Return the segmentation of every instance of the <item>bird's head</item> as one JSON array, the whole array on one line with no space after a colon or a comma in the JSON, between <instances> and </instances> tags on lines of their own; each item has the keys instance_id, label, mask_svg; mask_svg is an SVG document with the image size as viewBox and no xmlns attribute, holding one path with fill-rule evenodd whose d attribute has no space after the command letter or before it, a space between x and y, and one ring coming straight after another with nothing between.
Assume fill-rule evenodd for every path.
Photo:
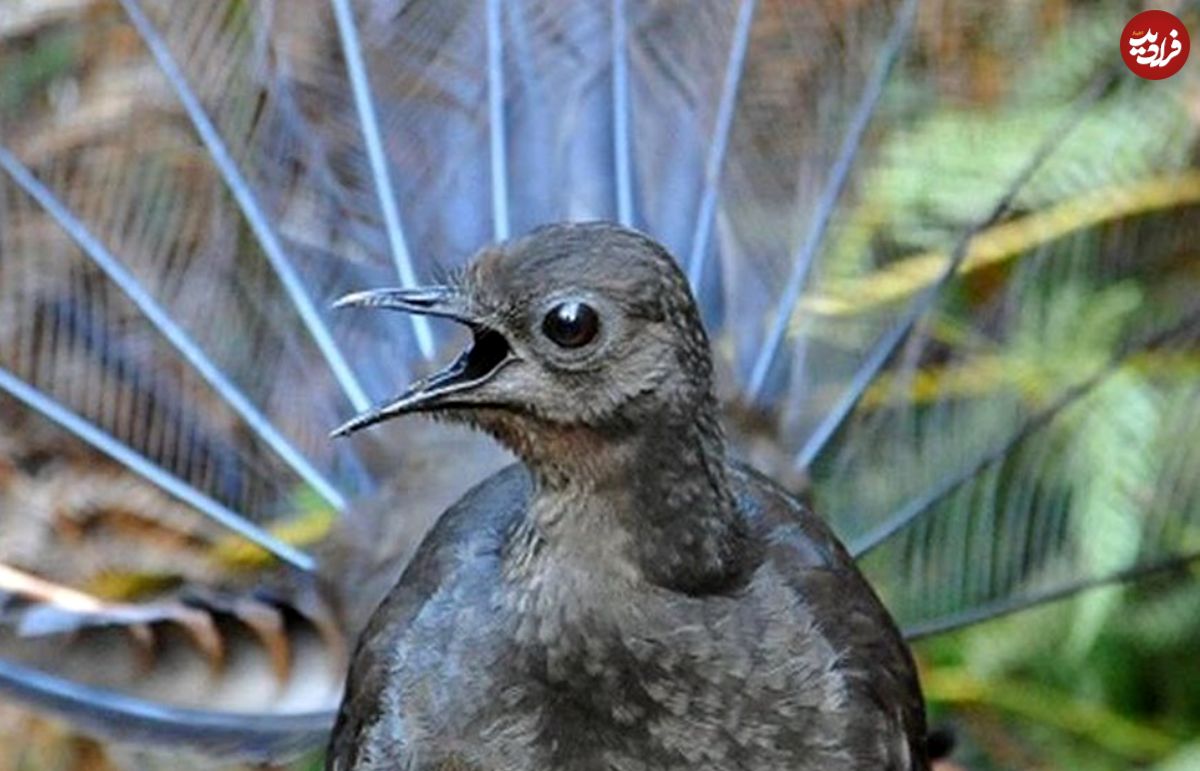
<instances>
[{"instance_id":1,"label":"bird's head","mask_svg":"<svg viewBox=\"0 0 1200 771\"><path fill-rule=\"evenodd\" d=\"M334 433L342 436L399 415L423 412L472 423L491 432L523 456L522 444L580 430L611 433L671 415L685 420L711 408L712 368L708 342L685 278L665 249L641 233L606 223L548 225L525 237L481 250L455 284L415 289L379 289L352 294L337 302L338 307L374 307L448 318L466 325L474 336L470 347L445 368L413 384L399 396L348 421Z\"/></svg>"}]
</instances>

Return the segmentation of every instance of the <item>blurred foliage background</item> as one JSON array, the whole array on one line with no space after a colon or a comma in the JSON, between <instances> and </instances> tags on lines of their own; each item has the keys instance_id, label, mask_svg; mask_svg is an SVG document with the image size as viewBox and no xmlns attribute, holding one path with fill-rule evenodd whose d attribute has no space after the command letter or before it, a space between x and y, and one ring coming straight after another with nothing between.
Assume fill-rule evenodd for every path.
<instances>
[{"instance_id":1,"label":"blurred foliage background","mask_svg":"<svg viewBox=\"0 0 1200 771\"><path fill-rule=\"evenodd\" d=\"M934 724L947 726L959 741L950 766L974 769L1200 769L1200 568L1184 560L1131 585L1101 587L1028 611L922 641L916 647ZM931 283L939 268L921 256L945 254L1003 193L1030 146L1058 124L1040 96L1088 78L1098 60L1117 59L1118 35L1135 6L1046 1L1009 3L1007 28L969 2L926 2L918 23L919 55L951 57L962 65L936 85L959 98L935 100L901 69L886 95L883 111L910 117L884 137L835 238L823 292L805 301L816 311L850 316ZM972 297L986 295L1014 261L1050 262L1062 252L1073 262L1114 223L1135 223L1152 239L1155 228L1170 228L1173 246L1161 269L1170 286L1120 281L1100 287L1072 281L1029 287L1013 333L967 366L925 369L906 400L980 399L1004 390L1035 403L1057 383L1117 354L1121 322L1172 291L1193 292L1200 286L1200 62L1195 54L1170 90L1127 89L1089 109L1067 141L1016 197L1020 219L989 227L973 241L963 269L965 284L939 319L935 336L971 335ZM1139 509L1149 464L1174 462L1195 476L1197 424L1172 421L1172 400L1185 400L1200 370L1195 350L1183 353L1151 351L1133 358L1053 428L1056 452L1039 459L1039 473L1071 501L1092 532L1088 557L1099 564L1126 565L1148 526ZM112 4L95 0L0 0L0 117L39 111L59 117L39 123L41 135L15 138L39 148L72 143L127 111L131 79L124 50L135 45L121 29L101 38L79 36L79 23L110 18ZM74 735L68 727L9 705L0 708L0 771L183 766L182 759L105 746ZM186 559L189 528L153 524L125 511L112 560L121 565L131 559L127 543L170 544L166 560ZM36 441L11 420L0 426L0 478L19 475ZM117 601L147 591L129 582L154 572L101 571L110 584L87 589ZM56 482L95 497L124 495L76 467ZM1004 74L1015 56L1023 59L1028 81L1015 89ZM869 260L882 243L909 256L880 265ZM883 410L894 395L884 384L867 395L867 404ZM57 545L44 559L71 563L73 546ZM1171 536L1200 546L1200 533L1186 528ZM948 16L959 33L948 39L937 31ZM1033 18L1041 34L1035 42L1021 37ZM1004 420L1002 413L973 412L974 421ZM1186 7L1181 12L1199 34L1200 17ZM947 429L968 434L975 429L958 421ZM816 496L835 507L837 489ZM1119 150L1120 163L1092 162ZM44 546L31 535L22 548ZM312 758L296 767L319 767Z\"/></svg>"}]
</instances>

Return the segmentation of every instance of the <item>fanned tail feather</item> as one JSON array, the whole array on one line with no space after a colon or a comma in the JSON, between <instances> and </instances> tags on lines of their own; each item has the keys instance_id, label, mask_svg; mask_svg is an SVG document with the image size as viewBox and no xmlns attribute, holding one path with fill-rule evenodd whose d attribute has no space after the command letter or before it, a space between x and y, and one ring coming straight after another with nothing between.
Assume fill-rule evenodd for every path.
<instances>
[{"instance_id":1,"label":"fanned tail feather","mask_svg":"<svg viewBox=\"0 0 1200 771\"><path fill-rule=\"evenodd\" d=\"M1109 38L1121 8L1081 9L1068 25L1072 54L1031 18L1011 19L1002 4L980 8L979 28L1025 36L1030 56L997 58L991 78L966 70L957 28L915 0L804 5L783 1L318 0L184 3L119 0L124 14L84 28L84 37L118 30L141 47L95 45L127 79L84 84L79 114L105 115L94 89L121 106L120 119L56 135L45 111L0 118L0 388L224 525L304 567L310 551L342 614L331 637L352 636L364 613L429 522L466 480L441 465L491 467L461 437L414 430L330 446L325 432L437 359L441 327L382 315L347 323L327 314L326 301L369 284L414 284L454 269L484 244L557 220L611 218L647 231L681 258L711 330L737 448L808 491L848 544L910 635L921 637L1103 584L1181 565L1199 554L1200 483L1194 477L1200 405L1193 362L1200 337L1193 249L1200 180L1194 161L1198 130L1181 105L1194 73L1155 86L1112 75ZM298 714L187 709L41 672L16 658L0 664L0 689L102 732L266 760L321 740L336 693L319 694ZM186 571L182 584L281 594L283 608L310 602L315 590L195 524L213 572ZM180 580L139 606L103 604L85 619L49 602L50 616L81 627L175 607ZM39 511L37 453L0 433L0 459L19 456L20 504ZM38 448L69 443L8 399L0 407ZM98 473L124 479L116 466L97 464Z\"/></svg>"},{"instance_id":2,"label":"fanned tail feather","mask_svg":"<svg viewBox=\"0 0 1200 771\"><path fill-rule=\"evenodd\" d=\"M51 713L63 715L81 728L124 742L139 742L242 758L249 761L266 762L295 755L321 743L331 727L335 716L332 711L294 714L245 714L177 708L132 697L110 690L86 686L7 661L0 661L0 692Z\"/></svg>"}]
</instances>

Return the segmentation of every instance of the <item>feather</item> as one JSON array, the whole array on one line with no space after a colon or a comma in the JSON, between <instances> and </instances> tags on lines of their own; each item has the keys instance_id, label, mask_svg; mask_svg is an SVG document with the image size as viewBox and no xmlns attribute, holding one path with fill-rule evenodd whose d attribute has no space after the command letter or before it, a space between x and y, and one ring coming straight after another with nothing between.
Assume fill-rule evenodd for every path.
<instances>
[{"instance_id":1,"label":"feather","mask_svg":"<svg viewBox=\"0 0 1200 771\"><path fill-rule=\"evenodd\" d=\"M617 221L627 226L634 225L634 184L631 159L631 138L630 97L628 51L628 23L625 0L612 0L611 41L612 95L613 108L612 115L615 166L614 173L617 196Z\"/></svg>"},{"instance_id":2,"label":"feather","mask_svg":"<svg viewBox=\"0 0 1200 771\"><path fill-rule=\"evenodd\" d=\"M121 0L150 54L94 37L106 78L72 75L80 90L74 107L0 111L0 126L12 156L67 212L51 217L0 183L0 359L13 390L109 443L263 532L303 507L303 465L281 462L277 447L219 392L235 390L351 504L344 522L380 553L325 568L347 606L376 597L354 579L396 561L419 536L416 461L437 456L413 430L380 439L362 454L323 441L350 403L388 392L427 366L444 333L395 318L328 319L318 304L348 290L450 271L491 240L561 219L613 218L636 224L683 258L713 340L737 445L787 480L804 471L816 507L862 555L862 565L911 636L923 636L1195 559L1198 511L1196 354L1197 126L1185 107L1195 72L1153 85L1100 78L1126 10L1114 2L1078 8L1056 25L1000 4L952 8L901 0L799 4L778 0L520 0L294 0L223 0L194 4ZM129 724L132 738L261 751L318 740L328 717L180 711L2 664L0 679L17 693L89 723ZM225 379L197 377L186 356L145 332L144 308L158 307ZM88 262L106 253L148 297L133 304ZM252 561L217 562L252 566L248 575L219 570L202 583L272 586L276 576ZM80 35L130 35L129 25L100 11ZM75 250L56 228L74 221L106 249ZM407 485L400 507L371 505L376 482ZM412 530L395 539L374 537L396 519ZM430 484L449 500L463 473ZM27 417L16 433L55 432ZM451 436L453 464L455 472L467 444Z\"/></svg>"},{"instance_id":3,"label":"feather","mask_svg":"<svg viewBox=\"0 0 1200 771\"><path fill-rule=\"evenodd\" d=\"M333 0L333 6L366 147L375 183L376 196L382 209L390 246L402 286L415 286L417 281L406 239L401 226L389 169L384 155L377 116L361 50L356 21L348 0ZM414 315L411 320L421 353L427 359L433 355L433 343L426 319ZM360 411L366 408L356 403L355 409Z\"/></svg>"},{"instance_id":4,"label":"feather","mask_svg":"<svg viewBox=\"0 0 1200 771\"><path fill-rule=\"evenodd\" d=\"M1200 325L1194 298L1158 282L1187 269L1176 263L1172 240L1156 240L1151 232L1177 233L1182 221L1173 226L1124 224L1101 238L1094 233L1071 239L1015 272L1007 297L994 298L996 314L980 313L991 329L954 333L980 339L979 347L960 344L938 365L918 354L892 371L890 383L880 383L879 402L855 416L856 425L818 476L817 495L840 521L844 534L904 625L929 630L986 618L983 607L1006 613L1064 592L1174 562L1197 549L1187 534L1199 515L1195 480L1177 464L1193 454L1191 443L1169 427L1193 425L1200 405L1192 378L1171 375L1173 364L1194 356ZM983 391L940 395L936 389L983 365L1001 379ZM860 486L848 499L834 493L836 476L851 473ZM998 362L985 354L997 336L1015 336L1002 343L1010 352ZM923 381L935 383L929 399L915 397ZM1137 243L1138 262L1121 259ZM1152 292L1157 299L1146 302L1139 293Z\"/></svg>"},{"instance_id":5,"label":"feather","mask_svg":"<svg viewBox=\"0 0 1200 771\"><path fill-rule=\"evenodd\" d=\"M177 64L166 42L155 28L137 0L122 0L122 5L179 97L192 122L245 216L260 245L313 338L355 410L365 410L370 404L370 400L330 332L278 238L268 216L246 178L240 170L215 125Z\"/></svg>"},{"instance_id":6,"label":"feather","mask_svg":"<svg viewBox=\"0 0 1200 771\"><path fill-rule=\"evenodd\" d=\"M793 260L789 276L766 337L756 357L746 390L746 399L752 403L760 399L770 370L780 350L790 318L803 290L813 263L824 240L834 211L845 188L859 151L869 122L877 107L886 82L901 53L915 20L919 3L915 0L906 0L880 53L876 66L862 93L827 181L818 200L809 229Z\"/></svg>"},{"instance_id":7,"label":"feather","mask_svg":"<svg viewBox=\"0 0 1200 771\"><path fill-rule=\"evenodd\" d=\"M312 571L316 565L309 556L275 538L253 524L248 518L229 509L163 469L152 461L53 400L4 369L0 369L0 389L42 414L100 451L167 492L185 502L223 526L255 543L301 570Z\"/></svg>"},{"instance_id":8,"label":"feather","mask_svg":"<svg viewBox=\"0 0 1200 771\"><path fill-rule=\"evenodd\" d=\"M207 753L264 762L293 756L318 744L332 726L334 715L332 711L291 714L247 714L178 708L131 697L111 690L82 685L44 672L0 659L0 689L13 698L65 716L86 730L123 742L146 742L203 751Z\"/></svg>"},{"instance_id":9,"label":"feather","mask_svg":"<svg viewBox=\"0 0 1200 771\"><path fill-rule=\"evenodd\" d=\"M719 191L721 173L728 148L728 144L756 8L756 0L741 0L726 72L717 110L716 123L705 164L703 189L688 254L687 269L689 280L695 291L699 291L710 253L709 242Z\"/></svg>"},{"instance_id":10,"label":"feather","mask_svg":"<svg viewBox=\"0 0 1200 771\"><path fill-rule=\"evenodd\" d=\"M488 46L488 96L493 222L493 236L496 241L506 241L510 235L510 225L507 156L508 148L505 103L503 8L501 0L488 0L487 16Z\"/></svg>"},{"instance_id":11,"label":"feather","mask_svg":"<svg viewBox=\"0 0 1200 771\"><path fill-rule=\"evenodd\" d=\"M345 510L346 497L292 445L278 430L217 367L140 284L136 279L40 182L4 148L0 145L0 166L25 192L38 201L110 280L120 288L154 328L158 330L197 372L231 407L261 439L338 511Z\"/></svg>"},{"instance_id":12,"label":"feather","mask_svg":"<svg viewBox=\"0 0 1200 771\"><path fill-rule=\"evenodd\" d=\"M1014 197L1043 164L1062 140L1067 136L1093 103L1114 79L1115 73L1105 72L1087 89L1070 109L1062 122L1054 126L1032 157L1024 166L984 220L968 229L956 242L944 267L936 280L914 299L902 317L879 338L842 394L805 441L796 457L795 464L799 469L807 469L819 455L856 406L867 389L941 293L946 283L954 277L966 257L972 237L1001 220L1011 207Z\"/></svg>"}]
</instances>

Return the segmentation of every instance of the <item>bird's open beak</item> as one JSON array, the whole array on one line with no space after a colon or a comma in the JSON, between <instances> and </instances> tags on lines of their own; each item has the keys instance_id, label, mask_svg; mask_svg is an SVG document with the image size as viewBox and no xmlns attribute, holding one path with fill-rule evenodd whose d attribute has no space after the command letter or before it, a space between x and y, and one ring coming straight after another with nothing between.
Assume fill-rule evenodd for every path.
<instances>
[{"instance_id":1,"label":"bird's open beak","mask_svg":"<svg viewBox=\"0 0 1200 771\"><path fill-rule=\"evenodd\" d=\"M467 298L457 288L438 286L412 289L381 289L352 293L336 301L334 308L358 307L381 308L453 319L469 327L474 335L472 345L445 368L412 384L407 391L395 398L358 415L333 431L332 437L344 436L399 415L465 406L465 395L489 380L514 357L504 336L483 324L473 312Z\"/></svg>"}]
</instances>

